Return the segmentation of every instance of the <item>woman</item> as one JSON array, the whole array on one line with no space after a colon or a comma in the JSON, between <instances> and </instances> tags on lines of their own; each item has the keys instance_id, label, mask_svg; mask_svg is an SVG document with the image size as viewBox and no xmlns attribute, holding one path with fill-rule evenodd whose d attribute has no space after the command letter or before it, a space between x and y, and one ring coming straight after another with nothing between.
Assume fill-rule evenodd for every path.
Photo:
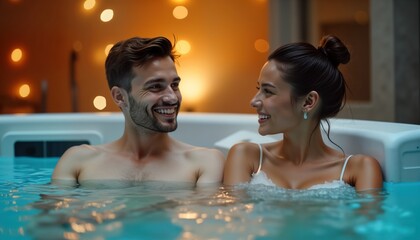
<instances>
[{"instance_id":1,"label":"woman","mask_svg":"<svg viewBox=\"0 0 420 240\"><path fill-rule=\"evenodd\" d=\"M334 117L344 107L346 82L338 68L338 64L346 64L350 59L350 55L345 45L336 36L325 36L320 43L320 47L316 48L308 43L295 43L286 45L277 49L269 56L268 60L262 68L257 85L258 92L251 101L251 105L255 108L258 114L259 130L260 135L283 133L283 140L267 144L260 145L252 143L240 143L233 146L229 152L224 172L224 185L231 185L248 182L252 184L265 184L290 189L336 188L347 184L355 187L357 191L382 188L383 180L381 169L376 159L365 155L346 155L344 151L335 150L324 143L321 133L321 120L326 120L328 140L329 126L328 118Z\"/></svg>"}]
</instances>

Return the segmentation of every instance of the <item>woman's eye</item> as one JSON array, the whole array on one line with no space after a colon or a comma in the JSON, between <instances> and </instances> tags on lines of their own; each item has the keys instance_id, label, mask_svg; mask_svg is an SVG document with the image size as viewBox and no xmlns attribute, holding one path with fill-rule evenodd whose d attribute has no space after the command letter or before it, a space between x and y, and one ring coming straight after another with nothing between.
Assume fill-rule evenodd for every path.
<instances>
[{"instance_id":1,"label":"woman's eye","mask_svg":"<svg viewBox=\"0 0 420 240\"><path fill-rule=\"evenodd\" d=\"M263 92L266 94L273 94L273 92L267 89L263 89Z\"/></svg>"}]
</instances>

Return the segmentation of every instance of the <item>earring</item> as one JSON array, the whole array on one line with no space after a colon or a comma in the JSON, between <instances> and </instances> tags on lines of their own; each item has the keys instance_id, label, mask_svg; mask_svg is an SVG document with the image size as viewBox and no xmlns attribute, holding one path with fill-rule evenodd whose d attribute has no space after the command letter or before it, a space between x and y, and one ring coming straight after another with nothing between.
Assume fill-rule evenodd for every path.
<instances>
[{"instance_id":1,"label":"earring","mask_svg":"<svg viewBox=\"0 0 420 240\"><path fill-rule=\"evenodd\" d=\"M303 118L306 120L307 118L308 120L308 117L307 112L304 112Z\"/></svg>"}]
</instances>

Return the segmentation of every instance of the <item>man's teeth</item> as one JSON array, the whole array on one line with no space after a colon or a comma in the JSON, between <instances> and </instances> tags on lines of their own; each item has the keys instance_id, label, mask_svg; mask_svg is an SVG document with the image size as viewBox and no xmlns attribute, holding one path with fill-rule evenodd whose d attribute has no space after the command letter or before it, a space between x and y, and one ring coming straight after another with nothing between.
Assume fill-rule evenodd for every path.
<instances>
[{"instance_id":1,"label":"man's teeth","mask_svg":"<svg viewBox=\"0 0 420 240\"><path fill-rule=\"evenodd\" d=\"M175 109L171 108L172 109L157 109L154 111L160 114L171 114L175 113Z\"/></svg>"}]
</instances>

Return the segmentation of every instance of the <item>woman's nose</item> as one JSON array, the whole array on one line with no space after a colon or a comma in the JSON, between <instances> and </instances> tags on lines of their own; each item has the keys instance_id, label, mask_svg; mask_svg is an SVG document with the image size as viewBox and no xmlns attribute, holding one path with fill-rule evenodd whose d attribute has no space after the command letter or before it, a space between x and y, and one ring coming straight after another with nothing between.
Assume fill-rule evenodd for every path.
<instances>
[{"instance_id":1,"label":"woman's nose","mask_svg":"<svg viewBox=\"0 0 420 240\"><path fill-rule=\"evenodd\" d=\"M257 96L254 96L251 101L250 104L252 107L257 108L261 106L262 102L262 101L257 98Z\"/></svg>"}]
</instances>

